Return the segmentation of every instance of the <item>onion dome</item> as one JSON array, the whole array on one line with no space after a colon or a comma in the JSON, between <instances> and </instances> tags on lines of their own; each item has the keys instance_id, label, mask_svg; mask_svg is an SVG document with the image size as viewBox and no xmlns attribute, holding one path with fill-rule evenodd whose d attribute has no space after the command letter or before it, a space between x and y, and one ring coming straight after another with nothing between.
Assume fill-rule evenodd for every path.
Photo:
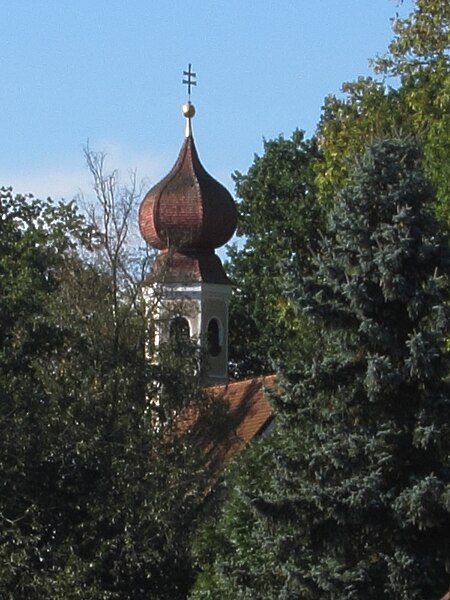
<instances>
[{"instance_id":1,"label":"onion dome","mask_svg":"<svg viewBox=\"0 0 450 600\"><path fill-rule=\"evenodd\" d=\"M237 224L237 210L231 195L226 188L206 172L199 159L192 135L191 120L195 113L194 106L189 102L183 106L183 112L186 118L186 137L176 162L169 174L151 189L144 197L139 212L139 223L141 234L147 243L160 251L153 272L159 271L164 263L166 277L174 281L209 281L219 283L228 282L219 258L213 251L228 242L234 234Z\"/></svg>"},{"instance_id":2,"label":"onion dome","mask_svg":"<svg viewBox=\"0 0 450 600\"><path fill-rule=\"evenodd\" d=\"M190 134L185 140L175 165L167 176L147 193L141 205L139 213L139 223L142 236L151 246L160 250L173 249L178 251L191 250L212 250L221 247L230 240L234 233L237 225L237 211L233 200L227 189L206 172L199 159L192 136Z\"/></svg>"}]
</instances>

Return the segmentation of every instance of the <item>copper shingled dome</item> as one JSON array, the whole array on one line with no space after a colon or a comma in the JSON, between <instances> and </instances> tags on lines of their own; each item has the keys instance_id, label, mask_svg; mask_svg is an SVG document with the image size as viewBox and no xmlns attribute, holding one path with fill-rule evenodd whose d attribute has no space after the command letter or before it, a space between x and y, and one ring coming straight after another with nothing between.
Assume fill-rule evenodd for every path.
<instances>
[{"instance_id":1,"label":"copper shingled dome","mask_svg":"<svg viewBox=\"0 0 450 600\"><path fill-rule=\"evenodd\" d=\"M147 193L141 205L139 213L139 223L142 236L151 246L160 250L171 249L182 251L196 250L201 251L213 250L227 243L235 232L237 221L237 211L233 200L226 188L209 175L201 164L196 150L193 138L189 136L185 140L175 165L167 176Z\"/></svg>"}]
</instances>

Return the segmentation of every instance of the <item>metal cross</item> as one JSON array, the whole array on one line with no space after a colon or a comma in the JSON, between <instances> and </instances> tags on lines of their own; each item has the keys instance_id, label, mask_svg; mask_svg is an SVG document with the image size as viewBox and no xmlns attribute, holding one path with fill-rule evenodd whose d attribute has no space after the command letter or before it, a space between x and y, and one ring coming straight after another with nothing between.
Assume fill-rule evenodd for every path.
<instances>
[{"instance_id":1,"label":"metal cross","mask_svg":"<svg viewBox=\"0 0 450 600\"><path fill-rule=\"evenodd\" d=\"M187 77L186 78L185 80L183 77L183 84L187 85L188 91L188 97L190 101L191 90L191 87L197 85L196 80L195 82L196 74L191 71L191 63L188 64L188 69L187 71L183 71L183 76Z\"/></svg>"}]
</instances>

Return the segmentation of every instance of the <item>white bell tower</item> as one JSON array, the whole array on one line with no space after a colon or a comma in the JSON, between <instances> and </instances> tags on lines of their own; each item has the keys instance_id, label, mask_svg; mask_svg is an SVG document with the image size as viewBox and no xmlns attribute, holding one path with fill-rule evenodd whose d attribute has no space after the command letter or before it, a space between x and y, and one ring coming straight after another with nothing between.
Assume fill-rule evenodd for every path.
<instances>
[{"instance_id":1,"label":"white bell tower","mask_svg":"<svg viewBox=\"0 0 450 600\"><path fill-rule=\"evenodd\" d=\"M139 211L139 223L142 236L153 247L158 249L159 253L155 261L147 290L148 304L155 307L156 319L155 346L159 344L178 332L197 340L204 351L205 363L203 367L206 383L225 383L228 378L228 309L232 288L231 284L215 251L232 238L237 224L237 211L234 201L226 188L209 175L200 162L194 142L191 121L196 111L190 100L191 85L195 85L195 77L190 65L185 73L189 96L188 102L183 107L183 113L186 118L185 139L176 162L169 174L149 191L144 198Z\"/></svg>"}]
</instances>

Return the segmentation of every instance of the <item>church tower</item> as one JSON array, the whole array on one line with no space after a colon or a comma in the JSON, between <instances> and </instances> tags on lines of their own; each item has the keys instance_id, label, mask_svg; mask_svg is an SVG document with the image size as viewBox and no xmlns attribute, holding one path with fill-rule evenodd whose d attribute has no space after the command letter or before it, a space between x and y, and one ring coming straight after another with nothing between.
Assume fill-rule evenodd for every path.
<instances>
[{"instance_id":1,"label":"church tower","mask_svg":"<svg viewBox=\"0 0 450 600\"><path fill-rule=\"evenodd\" d=\"M182 108L186 121L185 138L175 165L169 173L144 196L139 213L139 224L141 233L146 242L159 251L154 263L147 292L149 302L155 307L156 318L155 347L180 332L198 341L204 350L205 360L204 370L206 383L225 383L228 377L228 307L231 294L231 284L215 251L229 241L235 232L237 221L237 211L234 201L227 189L206 172L199 159L192 134L192 119L196 111L190 100L190 91L195 75L190 68L183 73L188 79L184 81L188 86L189 100Z\"/></svg>"}]
</instances>

